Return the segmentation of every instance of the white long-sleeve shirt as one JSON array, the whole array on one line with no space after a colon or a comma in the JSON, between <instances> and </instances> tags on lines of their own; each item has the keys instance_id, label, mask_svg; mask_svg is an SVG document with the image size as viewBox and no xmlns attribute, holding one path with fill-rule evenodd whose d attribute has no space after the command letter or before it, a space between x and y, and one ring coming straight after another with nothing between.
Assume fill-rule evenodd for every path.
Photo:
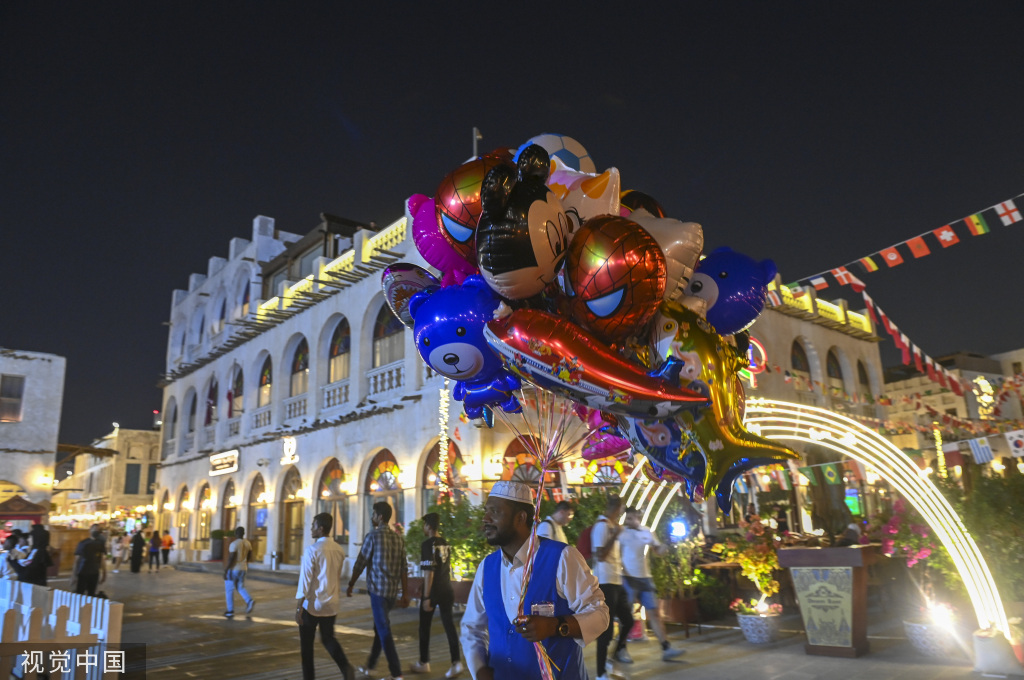
<instances>
[{"instance_id":1,"label":"white long-sleeve shirt","mask_svg":"<svg viewBox=\"0 0 1024 680\"><path fill-rule=\"evenodd\" d=\"M322 617L336 616L339 612L341 575L345 559L345 552L333 539L322 537L307 547L303 554L296 598L303 600L303 605L306 611L313 616Z\"/></svg>"},{"instance_id":2,"label":"white long-sleeve shirt","mask_svg":"<svg viewBox=\"0 0 1024 680\"><path fill-rule=\"evenodd\" d=\"M576 548L569 545L562 551L555 574L557 594L566 600L581 630L582 638L576 638L577 642L582 648L597 638L608 627L609 613L597 580ZM461 624L461 641L468 669L475 680L478 669L487 665L489 639L488 620L484 605L483 594L485 586L483 562L476 573ZM510 622L517 618L522 582L522 574L529 547L527 540L511 562L501 551L500 586L505 612ZM548 574L534 573L530 578L551 578Z\"/></svg>"}]
</instances>

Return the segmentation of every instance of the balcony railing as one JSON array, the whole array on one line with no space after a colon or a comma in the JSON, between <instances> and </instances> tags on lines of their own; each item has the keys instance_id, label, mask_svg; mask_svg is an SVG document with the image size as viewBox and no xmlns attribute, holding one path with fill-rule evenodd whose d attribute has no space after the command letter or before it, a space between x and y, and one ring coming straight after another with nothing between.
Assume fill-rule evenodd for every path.
<instances>
[{"instance_id":1,"label":"balcony railing","mask_svg":"<svg viewBox=\"0 0 1024 680\"><path fill-rule=\"evenodd\" d=\"M252 428L255 430L261 429L267 427L271 424L271 405L268 405L255 410L252 415Z\"/></svg>"},{"instance_id":2,"label":"balcony railing","mask_svg":"<svg viewBox=\"0 0 1024 680\"><path fill-rule=\"evenodd\" d=\"M182 451L189 451L193 450L195 441L195 432L190 432L183 435L183 444Z\"/></svg>"},{"instance_id":3,"label":"balcony railing","mask_svg":"<svg viewBox=\"0 0 1024 680\"><path fill-rule=\"evenodd\" d=\"M387 399L399 396L405 383L404 366L404 359L373 369L367 373L369 384L368 396L372 398Z\"/></svg>"},{"instance_id":4,"label":"balcony railing","mask_svg":"<svg viewBox=\"0 0 1024 680\"><path fill-rule=\"evenodd\" d=\"M235 416L237 417L230 418L226 421L227 433L228 438L240 435L241 416Z\"/></svg>"},{"instance_id":5,"label":"balcony railing","mask_svg":"<svg viewBox=\"0 0 1024 680\"><path fill-rule=\"evenodd\" d=\"M172 437L165 440L163 448L161 454L161 459L165 459L176 452L176 447L177 439Z\"/></svg>"},{"instance_id":6,"label":"balcony railing","mask_svg":"<svg viewBox=\"0 0 1024 680\"><path fill-rule=\"evenodd\" d=\"M208 445L214 445L216 438L216 422L214 422L209 425L205 426L203 432L203 444Z\"/></svg>"},{"instance_id":7,"label":"balcony railing","mask_svg":"<svg viewBox=\"0 0 1024 680\"><path fill-rule=\"evenodd\" d=\"M327 410L337 408L349 402L350 394L350 381L347 379L328 384L321 388L322 398L322 409Z\"/></svg>"},{"instance_id":8,"label":"balcony railing","mask_svg":"<svg viewBox=\"0 0 1024 680\"><path fill-rule=\"evenodd\" d=\"M285 420L290 420L296 418L304 417L307 413L307 404L308 402L306 393L297 396L288 398L284 402L285 416Z\"/></svg>"}]
</instances>

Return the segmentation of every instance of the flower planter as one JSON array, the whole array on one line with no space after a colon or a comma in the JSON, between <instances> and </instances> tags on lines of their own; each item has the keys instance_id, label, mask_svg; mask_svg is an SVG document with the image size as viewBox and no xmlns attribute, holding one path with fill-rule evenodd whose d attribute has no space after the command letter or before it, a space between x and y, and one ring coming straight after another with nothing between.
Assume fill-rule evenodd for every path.
<instances>
[{"instance_id":1,"label":"flower planter","mask_svg":"<svg viewBox=\"0 0 1024 680\"><path fill-rule=\"evenodd\" d=\"M931 657L941 657L950 656L955 647L953 637L948 629L934 624L904 621L903 626L908 639L916 651L923 655Z\"/></svg>"},{"instance_id":2,"label":"flower planter","mask_svg":"<svg viewBox=\"0 0 1024 680\"><path fill-rule=\"evenodd\" d=\"M659 606L661 617L664 622L677 624L696 623L699 621L698 610L698 602L697 598L672 598L670 599L659 599Z\"/></svg>"},{"instance_id":3,"label":"flower planter","mask_svg":"<svg viewBox=\"0 0 1024 680\"><path fill-rule=\"evenodd\" d=\"M775 615L764 616L753 614L741 614L737 613L737 619L747 641L756 644L763 644L772 642L777 638L779 622L779 617Z\"/></svg>"}]
</instances>

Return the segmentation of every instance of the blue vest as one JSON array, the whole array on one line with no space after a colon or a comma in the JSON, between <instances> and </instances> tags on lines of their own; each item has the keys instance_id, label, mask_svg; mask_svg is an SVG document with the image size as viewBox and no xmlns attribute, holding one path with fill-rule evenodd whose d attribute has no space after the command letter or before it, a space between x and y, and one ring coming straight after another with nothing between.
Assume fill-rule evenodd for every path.
<instances>
[{"instance_id":1,"label":"blue vest","mask_svg":"<svg viewBox=\"0 0 1024 680\"><path fill-rule=\"evenodd\" d=\"M534 646L519 634L505 612L501 583L502 556L500 549L485 558L482 565L485 582L483 599L488 618L489 640L488 665L494 669L495 680L528 680L541 678L540 666ZM569 616L573 614L566 600L558 595L554 579L562 552L568 545L540 537L530 582L527 587L523 612L529 616L533 602L550 602L554 604L555 616ZM588 680L582 647L575 638L556 635L541 641L556 668L552 668L556 680Z\"/></svg>"}]
</instances>

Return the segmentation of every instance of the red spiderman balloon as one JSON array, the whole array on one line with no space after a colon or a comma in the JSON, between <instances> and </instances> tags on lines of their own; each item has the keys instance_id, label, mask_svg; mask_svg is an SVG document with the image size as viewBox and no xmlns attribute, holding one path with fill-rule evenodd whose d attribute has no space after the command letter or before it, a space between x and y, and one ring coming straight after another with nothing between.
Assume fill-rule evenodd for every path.
<instances>
[{"instance_id":1,"label":"red spiderman balloon","mask_svg":"<svg viewBox=\"0 0 1024 680\"><path fill-rule=\"evenodd\" d=\"M480 195L482 182L489 170L498 165L506 164L512 167L509 149L497 149L488 154L471 159L451 172L442 180L435 195L436 215L442 236L463 258L476 265L476 251L475 236L482 208Z\"/></svg>"},{"instance_id":2,"label":"red spiderman balloon","mask_svg":"<svg viewBox=\"0 0 1024 680\"><path fill-rule=\"evenodd\" d=\"M656 240L639 225L626 218L605 215L593 218L584 223L571 242L565 262L566 293L570 296L571 319L607 343L620 343L632 335L638 334L656 312L664 292L666 268L665 258Z\"/></svg>"}]
</instances>

